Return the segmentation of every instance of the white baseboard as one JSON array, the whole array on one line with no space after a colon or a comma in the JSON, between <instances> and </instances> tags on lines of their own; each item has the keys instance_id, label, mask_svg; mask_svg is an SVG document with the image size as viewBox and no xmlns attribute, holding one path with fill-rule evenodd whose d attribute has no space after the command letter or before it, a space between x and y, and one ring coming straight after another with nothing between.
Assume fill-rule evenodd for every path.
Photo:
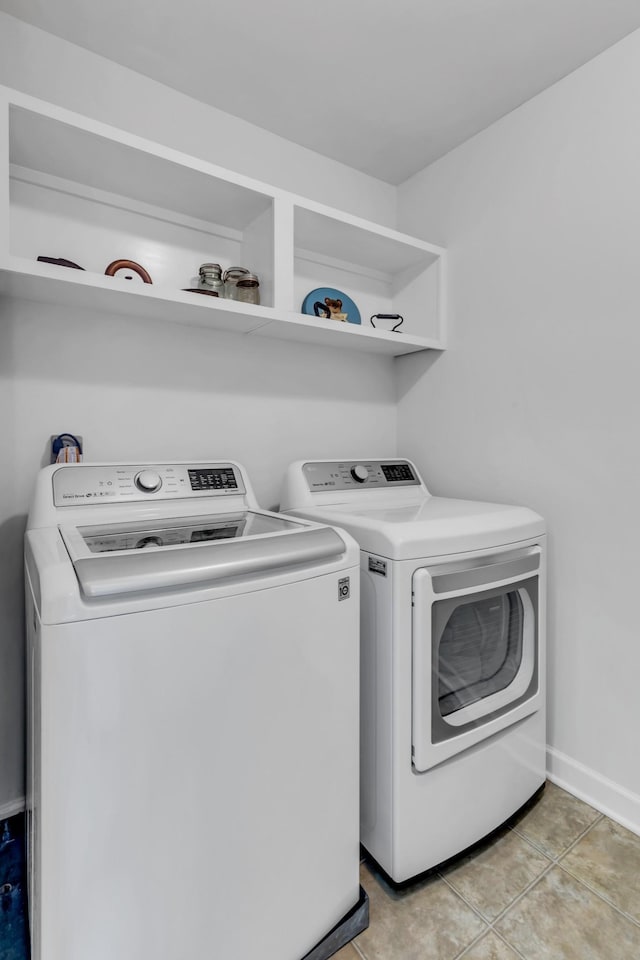
<instances>
[{"instance_id":1,"label":"white baseboard","mask_svg":"<svg viewBox=\"0 0 640 960\"><path fill-rule=\"evenodd\" d=\"M24 812L25 808L25 797L21 797L1 805L0 806L0 820L3 820Z\"/></svg>"},{"instance_id":2,"label":"white baseboard","mask_svg":"<svg viewBox=\"0 0 640 960\"><path fill-rule=\"evenodd\" d=\"M634 833L640 835L640 796L631 792L557 750L547 745L547 775L551 781L592 806Z\"/></svg>"}]
</instances>

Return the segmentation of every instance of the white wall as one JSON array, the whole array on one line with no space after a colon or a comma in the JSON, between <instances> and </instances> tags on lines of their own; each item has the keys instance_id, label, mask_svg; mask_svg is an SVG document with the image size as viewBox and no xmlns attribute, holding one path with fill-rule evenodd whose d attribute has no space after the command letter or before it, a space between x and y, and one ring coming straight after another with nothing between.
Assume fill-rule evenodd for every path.
<instances>
[{"instance_id":1,"label":"white wall","mask_svg":"<svg viewBox=\"0 0 640 960\"><path fill-rule=\"evenodd\" d=\"M395 226L395 187L327 158L187 96L115 63L0 12L0 83L193 155L290 191L389 226ZM212 44L212 57L215 53L219 37Z\"/></svg>"},{"instance_id":2,"label":"white wall","mask_svg":"<svg viewBox=\"0 0 640 960\"><path fill-rule=\"evenodd\" d=\"M170 325L74 311L24 301L0 302L0 411L5 469L0 480L0 817L19 807L23 790L23 745L22 712L23 668L22 537L33 481L50 435L67 430L84 434L87 459L232 458L246 465L262 505L277 505L281 477L288 461L308 456L344 456L344 452L395 451L395 394L391 359ZM380 222L393 223L395 189L206 106L0 13L0 82L294 191Z\"/></svg>"},{"instance_id":3,"label":"white wall","mask_svg":"<svg viewBox=\"0 0 640 960\"><path fill-rule=\"evenodd\" d=\"M451 349L434 361L426 376L419 357L400 361L398 450L418 461L436 494L528 504L546 517L550 531L549 692L551 775L640 832L640 768L637 739L640 728L637 534L640 527L640 448L637 440L640 408L640 123L640 36L637 32L408 181L399 189L399 228L446 245L450 251Z\"/></svg>"}]
</instances>

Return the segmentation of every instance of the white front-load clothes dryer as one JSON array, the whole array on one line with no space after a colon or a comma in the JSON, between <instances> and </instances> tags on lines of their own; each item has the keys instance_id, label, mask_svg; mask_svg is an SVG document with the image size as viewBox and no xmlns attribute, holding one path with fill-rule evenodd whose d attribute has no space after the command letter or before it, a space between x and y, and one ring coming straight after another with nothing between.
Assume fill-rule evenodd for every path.
<instances>
[{"instance_id":1,"label":"white front-load clothes dryer","mask_svg":"<svg viewBox=\"0 0 640 960\"><path fill-rule=\"evenodd\" d=\"M358 547L348 534L258 509L246 472L233 462L53 465L39 474L26 537L26 557L29 700L28 735L29 902L33 960L178 960L213 957L229 960L299 960L308 954L323 960L366 926L367 903L359 888L358 774Z\"/></svg>"},{"instance_id":2,"label":"white front-load clothes dryer","mask_svg":"<svg viewBox=\"0 0 640 960\"><path fill-rule=\"evenodd\" d=\"M361 547L361 842L396 884L403 882L453 857L500 826L536 793L545 781L545 526L541 516L524 507L431 497L413 462L396 458L355 461L300 461L288 467L280 508L285 512L335 525L351 533Z\"/></svg>"}]
</instances>

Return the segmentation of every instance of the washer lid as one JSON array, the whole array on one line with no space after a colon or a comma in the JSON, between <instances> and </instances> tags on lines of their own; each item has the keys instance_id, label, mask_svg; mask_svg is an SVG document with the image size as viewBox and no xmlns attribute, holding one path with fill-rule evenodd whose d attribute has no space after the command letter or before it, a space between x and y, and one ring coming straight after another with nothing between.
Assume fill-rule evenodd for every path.
<instances>
[{"instance_id":1,"label":"washer lid","mask_svg":"<svg viewBox=\"0 0 640 960\"><path fill-rule=\"evenodd\" d=\"M158 520L59 528L84 596L89 599L215 583L233 578L250 577L278 569L338 558L344 554L347 546L337 532L326 527L316 528L271 514L247 511L234 514Z\"/></svg>"},{"instance_id":2,"label":"washer lid","mask_svg":"<svg viewBox=\"0 0 640 960\"><path fill-rule=\"evenodd\" d=\"M169 519L140 519L136 521L118 523L61 527L65 539L78 556L162 548L255 536L299 530L301 525L291 520L250 511L243 511L233 513Z\"/></svg>"},{"instance_id":3,"label":"washer lid","mask_svg":"<svg viewBox=\"0 0 640 960\"><path fill-rule=\"evenodd\" d=\"M388 504L367 509L353 504L343 504L299 511L299 515L341 527L351 534L364 550L397 560L427 558L488 548L529 539L542 535L545 531L544 520L536 513L526 507L434 497L429 497L417 503L409 503L399 506Z\"/></svg>"}]
</instances>

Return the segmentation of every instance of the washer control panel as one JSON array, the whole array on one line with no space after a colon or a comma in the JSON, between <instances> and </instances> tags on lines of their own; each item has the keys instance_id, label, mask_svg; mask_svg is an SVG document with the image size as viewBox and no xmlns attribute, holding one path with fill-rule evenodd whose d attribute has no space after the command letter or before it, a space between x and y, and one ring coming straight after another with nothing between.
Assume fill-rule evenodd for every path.
<instances>
[{"instance_id":1,"label":"washer control panel","mask_svg":"<svg viewBox=\"0 0 640 960\"><path fill-rule=\"evenodd\" d=\"M395 487L399 486L420 485L420 481L413 467L406 461L398 460L378 461L307 462L303 466L303 474L311 492L354 489Z\"/></svg>"},{"instance_id":2,"label":"washer control panel","mask_svg":"<svg viewBox=\"0 0 640 960\"><path fill-rule=\"evenodd\" d=\"M97 503L195 498L230 495L241 495L246 492L241 473L234 465L227 463L212 463L208 464L99 465L80 464L71 468L61 468L52 474L54 506L76 505L82 503Z\"/></svg>"}]
</instances>

